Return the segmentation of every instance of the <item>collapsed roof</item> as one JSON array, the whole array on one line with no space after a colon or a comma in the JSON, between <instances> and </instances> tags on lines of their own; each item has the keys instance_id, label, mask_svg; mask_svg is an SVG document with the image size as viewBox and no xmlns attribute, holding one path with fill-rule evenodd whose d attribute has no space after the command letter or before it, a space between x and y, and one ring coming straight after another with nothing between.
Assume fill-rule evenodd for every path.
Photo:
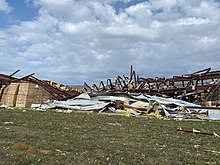
<instances>
[{"instance_id":1,"label":"collapsed roof","mask_svg":"<svg viewBox=\"0 0 220 165\"><path fill-rule=\"evenodd\" d=\"M70 88L67 88L67 90L63 90L54 86L50 85L47 81L41 80L35 77L33 73L29 75L25 76L21 78L15 78L14 75L21 70L18 70L16 71L10 75L0 74L0 89L2 88L6 88L8 86L12 83L14 83L27 82L36 84L43 88L49 93L53 96L54 99L59 100L66 100L77 96L81 93L77 91ZM2 97L3 91L2 93L1 91L0 96L0 100ZM4 87L3 86L4 84Z\"/></svg>"},{"instance_id":2,"label":"collapsed roof","mask_svg":"<svg viewBox=\"0 0 220 165\"><path fill-rule=\"evenodd\" d=\"M220 71L211 71L211 68L204 69L190 74L185 74L178 76L174 76L170 78L161 77L151 78L138 77L135 71L131 65L130 76L116 76L114 82L110 78L106 80L106 85L102 80L99 85L93 84L91 88L85 83L84 87L86 91L90 91L96 93L102 93L108 91L112 91L135 92L135 93L144 92L153 95L164 96L176 98L187 101L203 105L209 100L219 100L218 93L216 96L216 92L220 86Z\"/></svg>"}]
</instances>

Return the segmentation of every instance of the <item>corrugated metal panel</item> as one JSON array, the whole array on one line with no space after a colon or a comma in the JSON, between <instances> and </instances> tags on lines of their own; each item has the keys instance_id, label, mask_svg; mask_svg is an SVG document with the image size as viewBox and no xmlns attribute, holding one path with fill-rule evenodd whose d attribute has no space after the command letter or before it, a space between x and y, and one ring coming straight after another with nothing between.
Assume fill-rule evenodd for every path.
<instances>
[{"instance_id":1,"label":"corrugated metal panel","mask_svg":"<svg viewBox=\"0 0 220 165\"><path fill-rule=\"evenodd\" d=\"M208 110L208 115L209 119L214 120L220 120L220 110Z\"/></svg>"}]
</instances>

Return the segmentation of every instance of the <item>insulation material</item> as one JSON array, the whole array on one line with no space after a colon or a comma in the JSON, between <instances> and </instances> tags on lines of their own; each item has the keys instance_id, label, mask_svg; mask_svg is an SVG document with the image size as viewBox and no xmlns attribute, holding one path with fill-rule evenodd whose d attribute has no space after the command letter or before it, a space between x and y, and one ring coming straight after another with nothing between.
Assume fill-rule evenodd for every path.
<instances>
[{"instance_id":1,"label":"insulation material","mask_svg":"<svg viewBox=\"0 0 220 165\"><path fill-rule=\"evenodd\" d=\"M3 92L0 104L2 105L6 105L10 107L14 107L27 108L31 107L31 104L41 104L48 100L53 98L50 93L48 93L45 89L41 87L36 84L27 82L23 82L19 83L12 83L5 88L1 88L2 94Z\"/></svg>"},{"instance_id":2,"label":"insulation material","mask_svg":"<svg viewBox=\"0 0 220 165\"><path fill-rule=\"evenodd\" d=\"M16 101L19 88L19 83L11 83L10 85L5 88L2 88L3 91L1 92L3 92L1 100L1 104L4 105L6 105L10 107L14 107L16 105Z\"/></svg>"},{"instance_id":3,"label":"insulation material","mask_svg":"<svg viewBox=\"0 0 220 165\"><path fill-rule=\"evenodd\" d=\"M53 98L52 97L46 90L36 84L32 83L20 83L18 94L18 96L16 102L16 107L31 107L32 104L41 104L48 100L49 99Z\"/></svg>"}]
</instances>

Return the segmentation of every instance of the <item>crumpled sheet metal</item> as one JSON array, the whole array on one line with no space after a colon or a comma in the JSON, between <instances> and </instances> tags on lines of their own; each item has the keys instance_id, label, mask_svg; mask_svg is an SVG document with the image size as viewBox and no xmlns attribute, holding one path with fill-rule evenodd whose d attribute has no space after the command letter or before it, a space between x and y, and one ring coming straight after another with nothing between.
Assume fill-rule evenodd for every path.
<instances>
[{"instance_id":1,"label":"crumpled sheet metal","mask_svg":"<svg viewBox=\"0 0 220 165\"><path fill-rule=\"evenodd\" d=\"M69 99L71 100L80 99L86 99L87 100L91 99L91 98L88 93L83 93L73 99Z\"/></svg>"},{"instance_id":2,"label":"crumpled sheet metal","mask_svg":"<svg viewBox=\"0 0 220 165\"><path fill-rule=\"evenodd\" d=\"M170 98L165 98L143 94L137 95L127 94L121 93L123 94L118 93L106 94L101 94L91 95L84 93L75 98L65 101L57 101L55 100L51 103L42 107L49 107L63 109L68 109L76 111L93 111L101 113L116 113L127 116L137 116L142 115L153 116L158 118L162 118L166 117L180 119L187 118L191 118L206 119L207 114L207 110L204 109L199 105L176 99ZM186 107L192 107L198 107L194 109Z\"/></svg>"},{"instance_id":3,"label":"crumpled sheet metal","mask_svg":"<svg viewBox=\"0 0 220 165\"><path fill-rule=\"evenodd\" d=\"M54 103L57 104L61 104L71 106L78 106L76 105L80 106L84 106L95 105L102 104L103 102L95 100L91 100L90 98L90 100L80 99L76 99L74 100L60 101L56 101L55 99Z\"/></svg>"},{"instance_id":4,"label":"crumpled sheet metal","mask_svg":"<svg viewBox=\"0 0 220 165\"><path fill-rule=\"evenodd\" d=\"M107 106L109 103L102 103L100 104L91 105L83 106L77 105L73 106L64 104L56 104L56 108L63 108L82 111L87 111L98 110L103 108Z\"/></svg>"},{"instance_id":5,"label":"crumpled sheet metal","mask_svg":"<svg viewBox=\"0 0 220 165\"><path fill-rule=\"evenodd\" d=\"M170 98L166 98L155 96L153 96L145 94L142 94L140 95L136 98L141 99L145 99L149 101L152 100L157 102L161 104L167 105L172 104L179 106L196 106L200 107L200 105L195 104L181 100L177 99Z\"/></svg>"},{"instance_id":6,"label":"crumpled sheet metal","mask_svg":"<svg viewBox=\"0 0 220 165\"><path fill-rule=\"evenodd\" d=\"M56 108L61 108L74 110L85 111L99 110L104 108L110 103L108 103L101 101L93 99L86 93L84 93L80 95L73 99L70 99L66 101L60 101L54 100L53 103L55 104Z\"/></svg>"},{"instance_id":7,"label":"crumpled sheet metal","mask_svg":"<svg viewBox=\"0 0 220 165\"><path fill-rule=\"evenodd\" d=\"M149 105L149 102L139 101L137 101L129 105L132 107L135 108L145 108L149 107L150 103Z\"/></svg>"},{"instance_id":8,"label":"crumpled sheet metal","mask_svg":"<svg viewBox=\"0 0 220 165\"><path fill-rule=\"evenodd\" d=\"M135 99L129 98L122 96L95 96L97 97L92 97L92 99L106 101L138 101Z\"/></svg>"}]
</instances>

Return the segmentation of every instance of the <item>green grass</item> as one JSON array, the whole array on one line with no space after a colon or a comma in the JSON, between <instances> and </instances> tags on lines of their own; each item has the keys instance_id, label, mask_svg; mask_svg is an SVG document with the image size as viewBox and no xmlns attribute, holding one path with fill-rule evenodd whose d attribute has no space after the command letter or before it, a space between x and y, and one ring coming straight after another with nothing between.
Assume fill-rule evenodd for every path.
<instances>
[{"instance_id":1,"label":"green grass","mask_svg":"<svg viewBox=\"0 0 220 165\"><path fill-rule=\"evenodd\" d=\"M67 114L50 111L44 112L30 111L22 112L22 110L0 110L0 163L5 165L10 164L63 164L95 164L93 165L102 164L164 164L220 164L220 138L212 136L193 134L181 132L177 132L178 127L189 129L193 128L207 132L213 132L220 133L220 122L198 121L184 121L164 120L136 117L115 116L95 114L73 113ZM35 146L41 150L49 150L49 154L38 152L34 154L28 153L27 150L17 150L10 148L18 142L23 142L31 146ZM116 126L110 125L107 123L118 123L123 126ZM4 122L13 122L13 124L4 124Z\"/></svg>"}]
</instances>

